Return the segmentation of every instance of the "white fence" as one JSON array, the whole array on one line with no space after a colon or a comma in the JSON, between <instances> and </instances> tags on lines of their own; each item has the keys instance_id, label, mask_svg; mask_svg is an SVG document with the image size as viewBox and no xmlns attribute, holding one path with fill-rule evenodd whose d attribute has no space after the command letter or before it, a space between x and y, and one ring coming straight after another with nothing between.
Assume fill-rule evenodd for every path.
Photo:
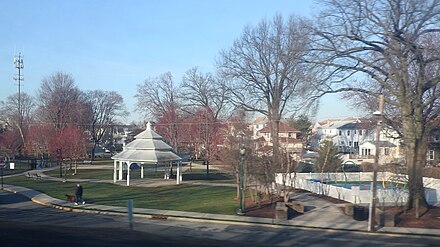
<instances>
[{"instance_id":1,"label":"white fence","mask_svg":"<svg viewBox=\"0 0 440 247\"><path fill-rule=\"evenodd\" d=\"M373 177L373 172L364 172L352 173L300 173L284 174L280 173L276 174L276 183L279 185L285 185L309 191L317 194L321 194L349 202L354 203L370 203L372 194L370 190L360 190L359 186L354 186L350 189L320 182L321 181L327 182L334 181L372 181ZM379 205L389 206L402 205L407 202L408 194L407 189L403 186L397 187L390 189L378 189L378 197ZM425 193L428 204L439 206L440 204L440 179L428 178L424 178ZM408 180L405 175L396 174L385 172L378 172L378 181L387 181L402 182Z\"/></svg>"}]
</instances>

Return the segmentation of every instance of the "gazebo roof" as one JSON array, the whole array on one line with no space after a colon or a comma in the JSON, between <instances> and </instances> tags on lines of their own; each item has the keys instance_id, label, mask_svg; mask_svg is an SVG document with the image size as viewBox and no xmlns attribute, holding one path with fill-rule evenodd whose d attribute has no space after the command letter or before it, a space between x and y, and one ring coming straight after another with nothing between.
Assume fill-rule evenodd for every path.
<instances>
[{"instance_id":1,"label":"gazebo roof","mask_svg":"<svg viewBox=\"0 0 440 247\"><path fill-rule=\"evenodd\" d=\"M148 123L146 130L145 130L134 137L136 139L125 146L123 151L113 156L112 159L117 160L137 162L158 163L163 162L178 161L182 159L172 151L172 147L164 142L162 137L151 129L150 123Z\"/></svg>"}]
</instances>

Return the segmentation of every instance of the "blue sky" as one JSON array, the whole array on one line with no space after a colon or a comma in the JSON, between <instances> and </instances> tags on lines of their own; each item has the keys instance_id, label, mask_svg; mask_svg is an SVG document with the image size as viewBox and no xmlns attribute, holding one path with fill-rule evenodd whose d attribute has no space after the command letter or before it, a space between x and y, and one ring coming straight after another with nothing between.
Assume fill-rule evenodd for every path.
<instances>
[{"instance_id":1,"label":"blue sky","mask_svg":"<svg viewBox=\"0 0 440 247\"><path fill-rule=\"evenodd\" d=\"M81 91L98 89L118 91L123 97L128 110L133 112L135 104L136 85L142 83L146 78L157 76L168 71L172 73L176 82L180 82L185 70L198 66L202 72L213 72L215 60L221 49L227 49L240 35L245 25L253 25L265 18L271 18L278 13L287 16L292 13L301 16L310 16L313 7L313 0L275 0L271 1L255 0L190 0L180 1L162 0L158 1L136 0L16 0L12 1L0 1L0 100L4 100L7 96L17 92L17 85L12 78L16 72L13 65L13 57L21 51L24 55L24 84L21 90L35 96L43 78L59 70L72 74ZM326 96L322 101L318 119L345 117L354 114L335 96ZM132 113L125 122L142 120L138 114Z\"/></svg>"}]
</instances>

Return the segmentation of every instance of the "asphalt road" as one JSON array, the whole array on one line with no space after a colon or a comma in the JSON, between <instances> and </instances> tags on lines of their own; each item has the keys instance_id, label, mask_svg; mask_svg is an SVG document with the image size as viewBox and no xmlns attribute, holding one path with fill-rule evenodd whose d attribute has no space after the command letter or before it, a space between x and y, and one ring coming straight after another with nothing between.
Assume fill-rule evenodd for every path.
<instances>
[{"instance_id":1,"label":"asphalt road","mask_svg":"<svg viewBox=\"0 0 440 247\"><path fill-rule=\"evenodd\" d=\"M13 246L439 246L440 238L413 236L381 235L346 231L333 231L299 228L282 228L246 225L234 225L219 223L196 222L135 218L134 230L129 230L127 217L68 212L50 208L36 204L21 196L2 191L0 191L0 246L4 247Z\"/></svg>"}]
</instances>

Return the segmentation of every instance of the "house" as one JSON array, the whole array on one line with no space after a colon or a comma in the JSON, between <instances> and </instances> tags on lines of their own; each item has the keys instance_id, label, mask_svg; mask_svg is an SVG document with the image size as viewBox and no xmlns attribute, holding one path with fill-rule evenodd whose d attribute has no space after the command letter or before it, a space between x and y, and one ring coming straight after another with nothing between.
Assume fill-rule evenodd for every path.
<instances>
[{"instance_id":1,"label":"house","mask_svg":"<svg viewBox=\"0 0 440 247\"><path fill-rule=\"evenodd\" d=\"M324 140L330 140L337 146L345 161L350 160L357 163L364 162L374 162L374 156L376 152L375 148L377 120L365 118L345 118L347 119L335 120L329 120L320 122L314 125L311 145L313 150L317 150L320 144ZM400 146L400 141L397 134L392 128L383 125L379 140L380 149L379 151L381 155L380 162L386 164L384 163L398 162L402 157Z\"/></svg>"},{"instance_id":2,"label":"house","mask_svg":"<svg viewBox=\"0 0 440 247\"><path fill-rule=\"evenodd\" d=\"M301 137L300 139L301 132L289 126L285 122L281 121L279 123L279 130L278 134L280 146L283 149L294 157L294 159L299 159L303 151L303 143ZM270 129L270 125L267 125L261 129L257 131L256 135L255 142L257 153L266 155L270 155L272 151L273 144L273 140Z\"/></svg>"},{"instance_id":3,"label":"house","mask_svg":"<svg viewBox=\"0 0 440 247\"><path fill-rule=\"evenodd\" d=\"M386 164L398 162L401 157L399 150L399 146L396 145L389 141L378 141L380 142L372 141L368 141L361 144L359 154L357 157L356 161L373 163L376 152L376 144L379 148L379 164Z\"/></svg>"},{"instance_id":4,"label":"house","mask_svg":"<svg viewBox=\"0 0 440 247\"><path fill-rule=\"evenodd\" d=\"M269 125L269 121L267 117L265 116L259 116L258 118L257 116L250 126L250 128L252 131L252 137L253 139L257 139L261 136L259 136L259 131L265 127Z\"/></svg>"},{"instance_id":5,"label":"house","mask_svg":"<svg viewBox=\"0 0 440 247\"><path fill-rule=\"evenodd\" d=\"M427 164L430 166L440 166L440 128L438 128L433 130L430 134L428 146L427 159Z\"/></svg>"},{"instance_id":6,"label":"house","mask_svg":"<svg viewBox=\"0 0 440 247\"><path fill-rule=\"evenodd\" d=\"M346 118L348 119L336 120L329 120L321 122L315 125L312 131L311 146L313 150L317 150L323 140L331 140L334 144L338 146L340 153L347 154L357 154L359 150L359 145L364 142L373 139L372 134L373 132L371 131L374 125L373 121L366 119L362 119Z\"/></svg>"}]
</instances>

